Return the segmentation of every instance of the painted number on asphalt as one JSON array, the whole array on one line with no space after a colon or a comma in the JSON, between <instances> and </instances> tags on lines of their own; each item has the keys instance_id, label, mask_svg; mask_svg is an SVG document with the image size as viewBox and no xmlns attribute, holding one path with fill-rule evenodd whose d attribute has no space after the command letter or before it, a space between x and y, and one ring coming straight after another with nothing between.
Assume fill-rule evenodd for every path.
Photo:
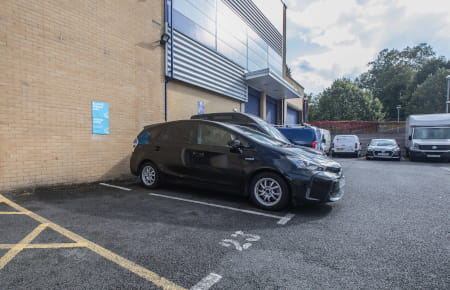
<instances>
[{"instance_id":1,"label":"painted number on asphalt","mask_svg":"<svg viewBox=\"0 0 450 290\"><path fill-rule=\"evenodd\" d=\"M235 250L241 251L245 250L252 246L251 242L255 242L259 240L260 240L260 236L251 234L247 234L242 231L237 231L233 234L231 234L232 239L223 239L219 244L225 247L229 247L234 246Z\"/></svg>"}]
</instances>

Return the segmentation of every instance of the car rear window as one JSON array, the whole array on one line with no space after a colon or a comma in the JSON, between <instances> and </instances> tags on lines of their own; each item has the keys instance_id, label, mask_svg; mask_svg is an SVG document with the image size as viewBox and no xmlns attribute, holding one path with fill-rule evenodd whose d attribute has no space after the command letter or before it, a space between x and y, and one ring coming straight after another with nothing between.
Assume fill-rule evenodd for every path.
<instances>
[{"instance_id":1,"label":"car rear window","mask_svg":"<svg viewBox=\"0 0 450 290\"><path fill-rule=\"evenodd\" d=\"M295 141L311 141L309 142L315 141L316 137L316 135L314 131L314 129L286 129L280 128L279 130L289 139Z\"/></svg>"},{"instance_id":2,"label":"car rear window","mask_svg":"<svg viewBox=\"0 0 450 290\"><path fill-rule=\"evenodd\" d=\"M145 130L137 137L138 143L139 144L144 144L142 145L149 144L149 140L151 135L151 132L146 130Z\"/></svg>"}]
</instances>

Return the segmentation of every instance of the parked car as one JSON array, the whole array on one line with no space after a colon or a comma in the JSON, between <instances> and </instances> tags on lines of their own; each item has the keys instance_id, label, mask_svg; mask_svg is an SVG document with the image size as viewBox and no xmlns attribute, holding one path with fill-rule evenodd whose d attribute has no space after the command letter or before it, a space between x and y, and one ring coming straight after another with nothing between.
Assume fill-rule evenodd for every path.
<instances>
[{"instance_id":1,"label":"parked car","mask_svg":"<svg viewBox=\"0 0 450 290\"><path fill-rule=\"evenodd\" d=\"M324 129L320 129L321 135L321 150L327 155L331 154L330 153L331 147L331 135L329 130Z\"/></svg>"},{"instance_id":2,"label":"parked car","mask_svg":"<svg viewBox=\"0 0 450 290\"><path fill-rule=\"evenodd\" d=\"M361 144L359 139L358 136L354 135L336 135L333 140L333 142L331 148L331 152L332 156L343 155L351 155L355 157L359 157L360 156L361 148Z\"/></svg>"},{"instance_id":3,"label":"parked car","mask_svg":"<svg viewBox=\"0 0 450 290\"><path fill-rule=\"evenodd\" d=\"M320 203L338 201L343 195L343 188L345 181L340 164L323 155L312 154L297 146L279 141L249 127L204 120L182 120L146 126L134 141L135 147L130 160L130 168L132 173L138 176L143 186L154 189L163 182L180 182L250 196L254 203L261 208L269 210L279 210L291 203Z\"/></svg>"},{"instance_id":4,"label":"parked car","mask_svg":"<svg viewBox=\"0 0 450 290\"><path fill-rule=\"evenodd\" d=\"M292 143L298 145L312 148L321 151L321 134L320 129L315 127L305 126L299 127L282 127L276 128Z\"/></svg>"},{"instance_id":5,"label":"parked car","mask_svg":"<svg viewBox=\"0 0 450 290\"><path fill-rule=\"evenodd\" d=\"M422 115L410 115L407 119L406 125L405 144L406 154L411 161L416 161L419 159L424 159L445 160L450 161L450 114L424 114Z\"/></svg>"},{"instance_id":6,"label":"parked car","mask_svg":"<svg viewBox=\"0 0 450 290\"><path fill-rule=\"evenodd\" d=\"M395 139L372 139L368 145L366 156L366 160L375 159L391 159L401 161L401 151L399 146Z\"/></svg>"},{"instance_id":7,"label":"parked car","mask_svg":"<svg viewBox=\"0 0 450 290\"><path fill-rule=\"evenodd\" d=\"M290 143L288 139L282 134L273 126L259 117L250 114L238 112L222 112L218 113L214 113L194 115L190 119L199 119L208 120L238 125L250 127L251 128L257 130L282 142Z\"/></svg>"}]
</instances>

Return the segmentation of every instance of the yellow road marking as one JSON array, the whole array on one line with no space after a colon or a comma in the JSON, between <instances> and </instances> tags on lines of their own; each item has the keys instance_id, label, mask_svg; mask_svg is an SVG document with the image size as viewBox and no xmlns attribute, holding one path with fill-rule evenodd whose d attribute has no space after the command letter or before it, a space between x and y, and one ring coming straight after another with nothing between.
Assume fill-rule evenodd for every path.
<instances>
[{"instance_id":1,"label":"yellow road marking","mask_svg":"<svg viewBox=\"0 0 450 290\"><path fill-rule=\"evenodd\" d=\"M107 259L113 262L141 277L164 289L185 289L149 270L135 263L112 252L78 235L24 208L1 195L0 196L0 201L2 201L13 208L21 212L29 212L28 215L42 224L38 227L18 244L11 248L0 260L0 270L19 252L30 242L46 227L52 228L54 230L79 244L84 244L85 247Z\"/></svg>"},{"instance_id":2,"label":"yellow road marking","mask_svg":"<svg viewBox=\"0 0 450 290\"><path fill-rule=\"evenodd\" d=\"M28 210L27 212L0 212L0 215L27 215L29 214Z\"/></svg>"},{"instance_id":3,"label":"yellow road marking","mask_svg":"<svg viewBox=\"0 0 450 290\"><path fill-rule=\"evenodd\" d=\"M19 253L24 249L24 246L28 244L44 230L48 225L47 223L43 223L38 226L30 233L23 239L6 253L3 257L0 258L0 270Z\"/></svg>"},{"instance_id":4,"label":"yellow road marking","mask_svg":"<svg viewBox=\"0 0 450 290\"><path fill-rule=\"evenodd\" d=\"M88 245L81 243L49 243L47 244L28 244L23 246L24 249L37 249L56 248L70 248L81 247L85 247ZM0 244L0 249L9 249L13 248L16 244Z\"/></svg>"}]
</instances>

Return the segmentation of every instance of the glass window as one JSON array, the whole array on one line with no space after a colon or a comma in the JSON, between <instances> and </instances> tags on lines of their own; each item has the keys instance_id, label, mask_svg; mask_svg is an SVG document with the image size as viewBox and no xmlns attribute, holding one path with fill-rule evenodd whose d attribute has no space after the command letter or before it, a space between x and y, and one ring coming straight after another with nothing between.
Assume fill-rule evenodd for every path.
<instances>
[{"instance_id":1,"label":"glass window","mask_svg":"<svg viewBox=\"0 0 450 290\"><path fill-rule=\"evenodd\" d=\"M170 143L181 143L185 144L194 143L195 130L195 126L192 124L170 124L165 127L158 136L158 140L161 142Z\"/></svg>"},{"instance_id":2,"label":"glass window","mask_svg":"<svg viewBox=\"0 0 450 290\"><path fill-rule=\"evenodd\" d=\"M138 144L145 144L143 145L149 144L149 139L151 135L151 132L147 131L143 131L138 137L137 140L138 138Z\"/></svg>"},{"instance_id":3,"label":"glass window","mask_svg":"<svg viewBox=\"0 0 450 290\"><path fill-rule=\"evenodd\" d=\"M282 75L282 57L270 47L268 47L269 63L269 67L275 72L280 75Z\"/></svg>"},{"instance_id":4,"label":"glass window","mask_svg":"<svg viewBox=\"0 0 450 290\"><path fill-rule=\"evenodd\" d=\"M173 23L174 28L185 35L213 49L216 49L215 34L211 33L197 24L192 20L186 17L186 16L175 10L174 9L173 14L174 18Z\"/></svg>"},{"instance_id":5,"label":"glass window","mask_svg":"<svg viewBox=\"0 0 450 290\"><path fill-rule=\"evenodd\" d=\"M222 128L210 125L200 124L199 126L197 139L197 143L202 145L219 146L228 147L229 142L236 139L236 134Z\"/></svg>"}]
</instances>

